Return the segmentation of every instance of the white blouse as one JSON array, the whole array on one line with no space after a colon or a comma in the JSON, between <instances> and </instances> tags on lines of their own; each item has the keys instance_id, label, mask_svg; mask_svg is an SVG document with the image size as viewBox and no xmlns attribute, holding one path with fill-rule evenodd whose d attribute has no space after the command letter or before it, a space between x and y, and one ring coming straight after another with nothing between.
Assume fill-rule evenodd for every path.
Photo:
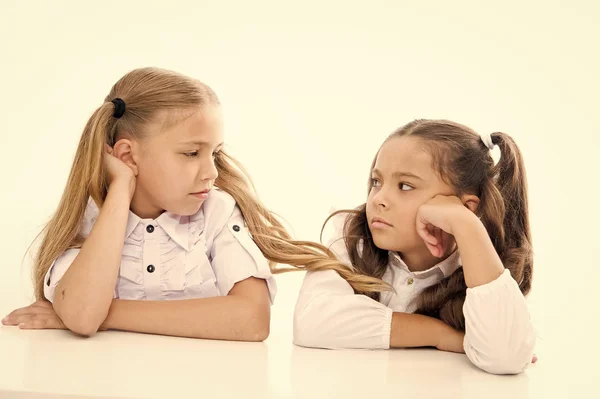
<instances>
[{"instance_id":1,"label":"white blouse","mask_svg":"<svg viewBox=\"0 0 600 399\"><path fill-rule=\"evenodd\" d=\"M236 282L252 277L266 280L272 304L276 293L276 284L266 259L248 232L243 216L233 197L222 191L214 189L210 193L198 213L192 216L181 216L166 212L155 219L142 219L130 211L128 219L120 269L114 292L114 298L134 300L168 300L201 298L227 295ZM52 265L45 276L44 295L52 303L57 284L79 253L80 249L68 249ZM94 201L89 199L81 229L82 235L87 238L99 214L99 210Z\"/></svg>"},{"instance_id":2,"label":"white blouse","mask_svg":"<svg viewBox=\"0 0 600 399\"><path fill-rule=\"evenodd\" d=\"M412 272L396 253L390 251L388 267L382 279L392 285L396 292L382 292L380 302L363 295L356 295L349 283L332 270L307 273L300 291L294 314L294 343L301 346L335 349L389 349L390 343L392 312L412 313L416 310L411 302L421 290L437 283L462 266L458 251L432 268L424 271ZM478 367L488 372L498 374L512 374L522 372L531 361L536 338L525 299L508 269L496 279L488 284L468 289L463 309L466 325L464 349L469 359ZM330 248L343 263L350 265L350 260L342 238L341 222L338 226Z\"/></svg>"}]
</instances>

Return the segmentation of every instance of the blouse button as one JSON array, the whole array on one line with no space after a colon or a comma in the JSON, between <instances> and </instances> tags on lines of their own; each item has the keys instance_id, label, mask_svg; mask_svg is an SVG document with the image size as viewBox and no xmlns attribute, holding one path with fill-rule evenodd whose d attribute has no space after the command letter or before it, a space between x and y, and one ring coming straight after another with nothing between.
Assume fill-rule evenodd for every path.
<instances>
[{"instance_id":1,"label":"blouse button","mask_svg":"<svg viewBox=\"0 0 600 399\"><path fill-rule=\"evenodd\" d=\"M149 273L153 273L155 270L154 264L153 266L152 264L147 266L147 270Z\"/></svg>"},{"instance_id":2,"label":"blouse button","mask_svg":"<svg viewBox=\"0 0 600 399\"><path fill-rule=\"evenodd\" d=\"M154 226L152 225L147 225L146 230L149 233L153 233L154 229Z\"/></svg>"},{"instance_id":3,"label":"blouse button","mask_svg":"<svg viewBox=\"0 0 600 399\"><path fill-rule=\"evenodd\" d=\"M408 285L412 285L414 282L414 280L411 276L409 279L408 277L407 283Z\"/></svg>"},{"instance_id":4,"label":"blouse button","mask_svg":"<svg viewBox=\"0 0 600 399\"><path fill-rule=\"evenodd\" d=\"M234 225L233 228L233 229L235 232L239 232L240 231L240 227L238 225Z\"/></svg>"}]
</instances>

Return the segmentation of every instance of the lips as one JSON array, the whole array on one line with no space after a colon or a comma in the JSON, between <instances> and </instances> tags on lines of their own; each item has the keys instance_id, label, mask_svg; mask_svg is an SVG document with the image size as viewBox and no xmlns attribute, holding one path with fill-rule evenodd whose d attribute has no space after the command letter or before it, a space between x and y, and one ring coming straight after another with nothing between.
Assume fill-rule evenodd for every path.
<instances>
[{"instance_id":1,"label":"lips","mask_svg":"<svg viewBox=\"0 0 600 399\"><path fill-rule=\"evenodd\" d=\"M191 196L201 200L205 200L208 199L209 195L210 189L205 189L205 190L198 192L189 194L191 195Z\"/></svg>"},{"instance_id":2,"label":"lips","mask_svg":"<svg viewBox=\"0 0 600 399\"><path fill-rule=\"evenodd\" d=\"M198 192L191 193L194 194L208 194L210 191L210 189L206 189Z\"/></svg>"},{"instance_id":3,"label":"lips","mask_svg":"<svg viewBox=\"0 0 600 399\"><path fill-rule=\"evenodd\" d=\"M371 219L371 224L381 224L386 225L392 227L392 224L383 218L379 217L375 217Z\"/></svg>"}]
</instances>

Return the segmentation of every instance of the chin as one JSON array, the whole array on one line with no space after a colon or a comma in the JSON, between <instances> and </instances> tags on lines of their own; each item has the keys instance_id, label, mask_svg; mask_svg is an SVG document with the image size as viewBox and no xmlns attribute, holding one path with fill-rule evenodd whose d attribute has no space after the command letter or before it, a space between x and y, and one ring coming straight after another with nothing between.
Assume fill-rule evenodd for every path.
<instances>
[{"instance_id":1,"label":"chin","mask_svg":"<svg viewBox=\"0 0 600 399\"><path fill-rule=\"evenodd\" d=\"M381 234L374 234L376 235L372 235L375 246L379 248L380 249L390 251L398 251L397 246L398 248L397 242L389 237L382 237Z\"/></svg>"},{"instance_id":2,"label":"chin","mask_svg":"<svg viewBox=\"0 0 600 399\"><path fill-rule=\"evenodd\" d=\"M188 205L190 204L183 206L175 207L173 212L172 213L182 216L190 216L194 215L199 212L200 209L203 203L204 202L199 202L193 205Z\"/></svg>"}]
</instances>

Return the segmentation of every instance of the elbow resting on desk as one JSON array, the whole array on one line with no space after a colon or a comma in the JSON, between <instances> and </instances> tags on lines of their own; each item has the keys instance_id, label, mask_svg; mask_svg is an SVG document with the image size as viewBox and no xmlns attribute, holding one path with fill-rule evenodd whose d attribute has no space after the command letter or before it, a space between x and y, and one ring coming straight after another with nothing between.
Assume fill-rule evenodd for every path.
<instances>
[{"instance_id":1,"label":"elbow resting on desk","mask_svg":"<svg viewBox=\"0 0 600 399\"><path fill-rule=\"evenodd\" d=\"M59 306L53 305L55 311L67 328L74 333L87 337L93 336L100 328L102 322L106 317L90 311L88 311L83 307L78 306L76 309L65 308L65 306Z\"/></svg>"},{"instance_id":2,"label":"elbow resting on desk","mask_svg":"<svg viewBox=\"0 0 600 399\"><path fill-rule=\"evenodd\" d=\"M475 366L491 374L518 374L524 371L531 362L533 357L536 338L533 328L527 336L523 337L523 339L507 342L503 345L496 344L492 345L488 345L484 348L478 349L474 347L467 340L464 347L467 356Z\"/></svg>"},{"instance_id":3,"label":"elbow resting on desk","mask_svg":"<svg viewBox=\"0 0 600 399\"><path fill-rule=\"evenodd\" d=\"M270 308L260 304L253 305L249 307L246 313L248 320L245 321L245 328L241 333L240 340L251 342L261 342L266 340L270 333Z\"/></svg>"},{"instance_id":4,"label":"elbow resting on desk","mask_svg":"<svg viewBox=\"0 0 600 399\"><path fill-rule=\"evenodd\" d=\"M318 312L317 308L321 308L323 295L318 295L315 299L311 300L306 306L297 306L294 314L293 327L293 343L300 346L318 348L327 348L328 346L324 339L327 329L327 320L326 309L322 312Z\"/></svg>"}]
</instances>

